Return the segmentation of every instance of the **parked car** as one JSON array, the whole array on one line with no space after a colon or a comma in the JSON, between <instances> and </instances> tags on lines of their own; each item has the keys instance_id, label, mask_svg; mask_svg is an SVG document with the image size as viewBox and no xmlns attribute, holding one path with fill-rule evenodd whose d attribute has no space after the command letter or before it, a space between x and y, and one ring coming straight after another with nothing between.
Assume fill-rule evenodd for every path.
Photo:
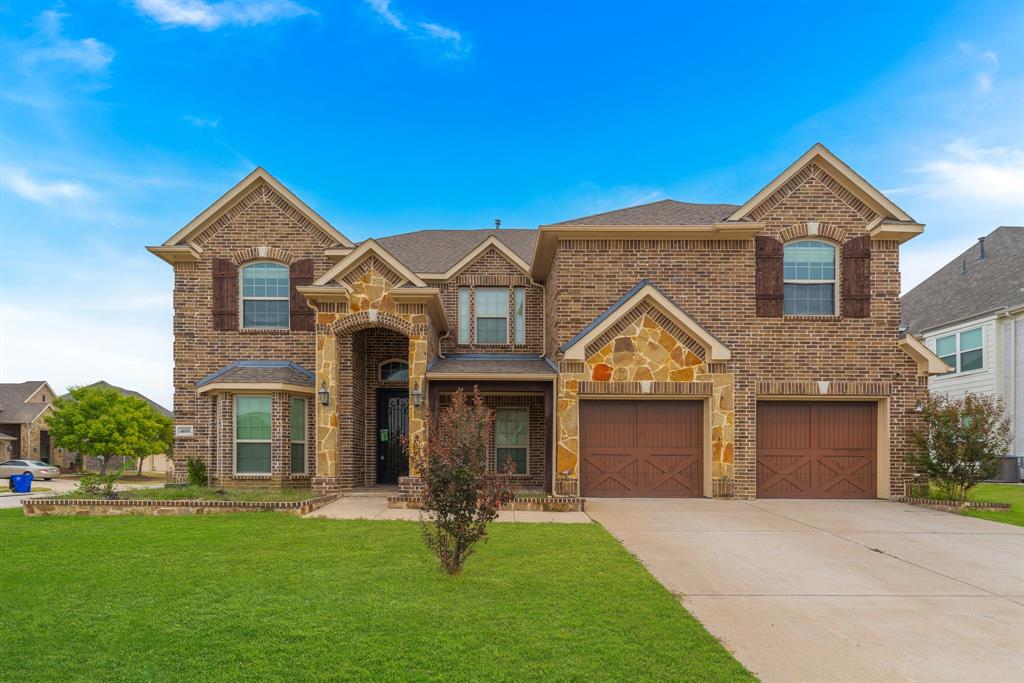
<instances>
[{"instance_id":1,"label":"parked car","mask_svg":"<svg viewBox=\"0 0 1024 683\"><path fill-rule=\"evenodd\" d=\"M48 481L61 476L61 470L57 467L41 461L21 460L9 460L4 462L0 463L0 478L8 478L12 475L18 475L31 473L35 479L43 479Z\"/></svg>"}]
</instances>

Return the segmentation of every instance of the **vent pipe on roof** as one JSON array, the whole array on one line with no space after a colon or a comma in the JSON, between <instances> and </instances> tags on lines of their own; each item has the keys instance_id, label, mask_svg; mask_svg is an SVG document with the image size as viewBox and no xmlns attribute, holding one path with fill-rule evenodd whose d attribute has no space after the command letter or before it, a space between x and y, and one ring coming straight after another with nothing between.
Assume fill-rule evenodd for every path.
<instances>
[{"instance_id":1,"label":"vent pipe on roof","mask_svg":"<svg viewBox=\"0 0 1024 683\"><path fill-rule=\"evenodd\" d=\"M985 242L986 237L978 237L979 251L979 261L986 259Z\"/></svg>"},{"instance_id":2,"label":"vent pipe on roof","mask_svg":"<svg viewBox=\"0 0 1024 683\"><path fill-rule=\"evenodd\" d=\"M500 229L501 227L502 220L499 218L495 218L494 221L495 229Z\"/></svg>"},{"instance_id":3,"label":"vent pipe on roof","mask_svg":"<svg viewBox=\"0 0 1024 683\"><path fill-rule=\"evenodd\" d=\"M966 263L966 259L963 259L962 264L961 275L966 274L967 268Z\"/></svg>"}]
</instances>

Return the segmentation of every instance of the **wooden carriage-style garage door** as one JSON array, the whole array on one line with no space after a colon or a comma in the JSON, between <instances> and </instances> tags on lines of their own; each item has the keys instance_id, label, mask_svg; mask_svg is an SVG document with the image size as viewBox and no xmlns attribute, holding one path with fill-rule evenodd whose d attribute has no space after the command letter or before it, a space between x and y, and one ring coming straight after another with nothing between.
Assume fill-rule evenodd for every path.
<instances>
[{"instance_id":1,"label":"wooden carriage-style garage door","mask_svg":"<svg viewBox=\"0 0 1024 683\"><path fill-rule=\"evenodd\" d=\"M876 498L877 442L876 404L864 402L780 402L768 401L757 404L757 498Z\"/></svg>"},{"instance_id":2,"label":"wooden carriage-style garage door","mask_svg":"<svg viewBox=\"0 0 1024 683\"><path fill-rule=\"evenodd\" d=\"M698 401L647 400L643 401L590 400L580 403L581 473L581 495L592 497L702 497L703 453L703 403Z\"/></svg>"}]
</instances>

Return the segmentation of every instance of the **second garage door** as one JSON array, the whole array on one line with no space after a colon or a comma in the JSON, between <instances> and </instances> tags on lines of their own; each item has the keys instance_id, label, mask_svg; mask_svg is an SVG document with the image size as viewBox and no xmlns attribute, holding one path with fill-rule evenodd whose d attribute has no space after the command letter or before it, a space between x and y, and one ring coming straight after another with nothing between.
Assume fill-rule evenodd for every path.
<instances>
[{"instance_id":1,"label":"second garage door","mask_svg":"<svg viewBox=\"0 0 1024 683\"><path fill-rule=\"evenodd\" d=\"M876 403L818 402L760 402L757 409L757 498L876 498L877 439Z\"/></svg>"},{"instance_id":2,"label":"second garage door","mask_svg":"<svg viewBox=\"0 0 1024 683\"><path fill-rule=\"evenodd\" d=\"M580 413L581 465L581 495L592 497L702 497L703 403L698 401L647 400L643 401L590 400L581 402Z\"/></svg>"}]
</instances>

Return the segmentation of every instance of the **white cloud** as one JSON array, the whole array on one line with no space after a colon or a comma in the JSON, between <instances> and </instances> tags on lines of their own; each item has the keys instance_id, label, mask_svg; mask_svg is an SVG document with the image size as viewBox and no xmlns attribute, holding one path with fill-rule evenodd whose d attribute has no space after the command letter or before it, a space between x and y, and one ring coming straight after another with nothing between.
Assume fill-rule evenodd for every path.
<instances>
[{"instance_id":1,"label":"white cloud","mask_svg":"<svg viewBox=\"0 0 1024 683\"><path fill-rule=\"evenodd\" d=\"M183 115L181 119L199 128L217 128L220 124L220 118L213 119L211 118L206 118L190 115Z\"/></svg>"},{"instance_id":2,"label":"white cloud","mask_svg":"<svg viewBox=\"0 0 1024 683\"><path fill-rule=\"evenodd\" d=\"M213 30L225 25L252 26L307 15L315 14L314 10L290 0L227 0L220 2L210 2L206 0L135 0L136 10L166 27L191 27L206 31Z\"/></svg>"},{"instance_id":3,"label":"white cloud","mask_svg":"<svg viewBox=\"0 0 1024 683\"><path fill-rule=\"evenodd\" d=\"M34 44L23 51L19 57L22 64L29 66L55 62L73 66L85 71L94 72L104 71L114 59L115 51L109 46L95 38L71 39L62 35L62 21L67 15L48 9L40 15L38 22L39 32Z\"/></svg>"},{"instance_id":4,"label":"white cloud","mask_svg":"<svg viewBox=\"0 0 1024 683\"><path fill-rule=\"evenodd\" d=\"M402 31L406 31L407 27L397 14L390 8L391 0L367 0L367 3L376 14L383 20L396 29Z\"/></svg>"},{"instance_id":5,"label":"white cloud","mask_svg":"<svg viewBox=\"0 0 1024 683\"><path fill-rule=\"evenodd\" d=\"M962 201L979 200L993 201L1018 206L1024 201L1024 150L1010 147L982 147L972 140L958 139L944 146L942 154L908 169L909 174L922 178L921 182L910 186L886 191L891 194L913 194L934 198L957 198Z\"/></svg>"},{"instance_id":6,"label":"white cloud","mask_svg":"<svg viewBox=\"0 0 1024 683\"><path fill-rule=\"evenodd\" d=\"M958 50L968 62L971 68L975 69L974 80L977 91L982 94L988 94L993 90L995 73L1000 69L1000 61L998 56L993 50L979 50L975 44L970 42L961 42L956 45Z\"/></svg>"},{"instance_id":7,"label":"white cloud","mask_svg":"<svg viewBox=\"0 0 1024 683\"><path fill-rule=\"evenodd\" d=\"M86 186L79 182L67 180L45 181L34 178L23 168L16 168L0 167L0 187L8 188L16 194L27 200L39 203L47 203L57 200L71 200L89 198L93 193Z\"/></svg>"},{"instance_id":8,"label":"white cloud","mask_svg":"<svg viewBox=\"0 0 1024 683\"><path fill-rule=\"evenodd\" d=\"M435 23L425 22L421 22L418 26L430 37L448 43L450 48L449 56L458 56L464 51L461 33L455 30Z\"/></svg>"}]
</instances>

